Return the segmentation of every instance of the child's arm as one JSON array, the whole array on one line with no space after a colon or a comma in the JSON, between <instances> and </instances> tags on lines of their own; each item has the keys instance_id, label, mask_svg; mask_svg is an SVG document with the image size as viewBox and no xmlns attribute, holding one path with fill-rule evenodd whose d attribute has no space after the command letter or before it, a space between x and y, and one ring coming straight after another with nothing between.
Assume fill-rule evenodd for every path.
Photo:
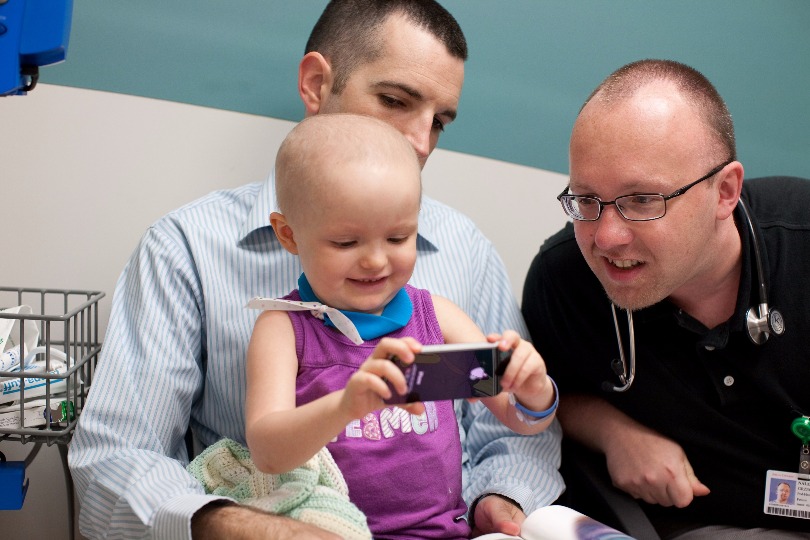
<instances>
[{"instance_id":1,"label":"child's arm","mask_svg":"<svg viewBox=\"0 0 810 540\"><path fill-rule=\"evenodd\" d=\"M282 473L302 465L342 431L351 420L361 418L370 412L385 407L384 399L391 397L391 392L383 377L390 381L399 392L406 392L406 383L401 370L387 357L395 355L407 362L413 361L413 352L421 346L413 339L383 339L370 356L352 376L344 389L333 392L300 407L296 407L296 377L298 366L293 328L286 312L264 311L257 319L248 349L247 364L246 437L253 461L260 470L267 473Z\"/></svg>"},{"instance_id":2,"label":"child's arm","mask_svg":"<svg viewBox=\"0 0 810 540\"><path fill-rule=\"evenodd\" d=\"M554 387L546 372L546 367L541 357L532 344L522 339L515 331L507 330L502 335L492 334L486 337L473 321L457 306L446 298L433 295L434 308L446 343L457 343L481 341L499 342L499 350L503 351L512 350L510 363L501 379L501 385L504 391L497 396L481 399L484 403L501 422L517 433L529 435L543 431L553 420L555 414L551 414L539 422L529 424L519 419L514 405L510 404L507 392L513 393L518 403L527 409L534 411L543 411L551 407L556 398Z\"/></svg>"}]
</instances>

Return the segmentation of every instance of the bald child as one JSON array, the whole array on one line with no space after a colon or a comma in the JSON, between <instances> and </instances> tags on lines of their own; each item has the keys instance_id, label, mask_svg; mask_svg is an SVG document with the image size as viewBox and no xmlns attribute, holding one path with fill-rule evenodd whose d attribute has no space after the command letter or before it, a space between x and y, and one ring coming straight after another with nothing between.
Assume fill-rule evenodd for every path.
<instances>
[{"instance_id":1,"label":"bald child","mask_svg":"<svg viewBox=\"0 0 810 540\"><path fill-rule=\"evenodd\" d=\"M300 466L326 445L345 477L352 501L366 514L373 536L402 535L429 538L467 538L471 532L462 518L467 509L461 495L461 445L452 400L400 407L385 405L393 390L404 395L407 386L401 370L388 358L395 356L409 364L424 344L494 341L502 351L511 350L512 359L501 381L505 392L484 402L501 421L519 434L535 434L551 424L556 395L541 358L532 345L511 330L485 337L472 320L451 301L407 285L416 263L416 244L421 191L420 165L414 149L398 131L378 119L348 114L324 114L307 118L293 129L280 147L276 162L276 189L279 211L269 216L282 247L299 257L303 271L296 289L283 299L291 304L316 301L321 308L313 311L263 311L256 321L248 352L246 418L247 441L255 464L266 473L282 473ZM518 414L516 406L530 415Z\"/></svg>"}]
</instances>

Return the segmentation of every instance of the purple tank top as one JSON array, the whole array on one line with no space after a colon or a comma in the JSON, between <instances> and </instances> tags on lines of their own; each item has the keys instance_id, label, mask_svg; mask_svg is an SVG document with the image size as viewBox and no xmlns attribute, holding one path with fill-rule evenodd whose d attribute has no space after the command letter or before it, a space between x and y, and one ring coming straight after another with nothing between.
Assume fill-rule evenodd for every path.
<instances>
[{"instance_id":1,"label":"purple tank top","mask_svg":"<svg viewBox=\"0 0 810 540\"><path fill-rule=\"evenodd\" d=\"M463 516L467 509L461 495L461 448L457 422L452 401L425 402L426 411L422 415L414 416L397 407L388 407L351 422L328 446L348 485L350 499L367 515L369 527L375 538L404 540L431 538L454 539L469 538L470 530ZM296 337L296 347L299 363L296 385L297 404L302 405L329 393L344 388L349 378L370 354L381 338L370 340L359 346L308 312L289 312ZM388 335L388 337L413 337L423 344L443 343L443 339L428 291L406 286L406 290L413 303L413 315L405 327ZM284 298L300 300L297 290Z\"/></svg>"}]
</instances>

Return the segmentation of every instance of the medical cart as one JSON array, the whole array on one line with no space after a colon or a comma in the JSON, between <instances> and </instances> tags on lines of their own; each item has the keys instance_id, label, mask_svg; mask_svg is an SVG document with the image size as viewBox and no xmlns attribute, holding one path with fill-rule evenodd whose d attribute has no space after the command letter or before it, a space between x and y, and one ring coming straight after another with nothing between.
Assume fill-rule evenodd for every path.
<instances>
[{"instance_id":1,"label":"medical cart","mask_svg":"<svg viewBox=\"0 0 810 540\"><path fill-rule=\"evenodd\" d=\"M22 508L28 486L24 468L32 462L42 445L58 445L66 480L70 526L70 539L74 537L74 512L73 485L67 462L67 447L86 401L101 347L99 336L99 300L105 296L103 292L91 291L0 287L0 327L14 327L8 336L1 336L0 354L5 351L4 363L0 363L0 481L0 510L18 510ZM34 445L24 462L8 462L2 454L2 446L7 440ZM39 333L35 348L30 346L33 335ZM14 344L18 357L12 356ZM9 368L17 358L18 364Z\"/></svg>"}]
</instances>

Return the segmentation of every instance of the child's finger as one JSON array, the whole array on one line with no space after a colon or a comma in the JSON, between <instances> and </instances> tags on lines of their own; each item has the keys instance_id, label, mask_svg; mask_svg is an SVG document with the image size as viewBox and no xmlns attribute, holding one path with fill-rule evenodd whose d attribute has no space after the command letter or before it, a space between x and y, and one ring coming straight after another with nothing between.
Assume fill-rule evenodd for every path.
<instances>
[{"instance_id":1,"label":"child's finger","mask_svg":"<svg viewBox=\"0 0 810 540\"><path fill-rule=\"evenodd\" d=\"M407 385L401 369L393 362L387 359L382 359L370 358L363 363L360 367L360 371L368 372L376 376L386 388L385 380L389 382L399 394L404 394L407 390Z\"/></svg>"},{"instance_id":2,"label":"child's finger","mask_svg":"<svg viewBox=\"0 0 810 540\"><path fill-rule=\"evenodd\" d=\"M421 344L413 338L408 337L400 339L388 338L383 338L373 351L372 357L377 358L384 358L389 359L394 357L407 364L413 363L414 353L421 350Z\"/></svg>"},{"instance_id":3,"label":"child's finger","mask_svg":"<svg viewBox=\"0 0 810 540\"><path fill-rule=\"evenodd\" d=\"M423 414L425 411L425 405L421 402L414 402L410 403L397 405L409 413L417 416Z\"/></svg>"}]
</instances>

